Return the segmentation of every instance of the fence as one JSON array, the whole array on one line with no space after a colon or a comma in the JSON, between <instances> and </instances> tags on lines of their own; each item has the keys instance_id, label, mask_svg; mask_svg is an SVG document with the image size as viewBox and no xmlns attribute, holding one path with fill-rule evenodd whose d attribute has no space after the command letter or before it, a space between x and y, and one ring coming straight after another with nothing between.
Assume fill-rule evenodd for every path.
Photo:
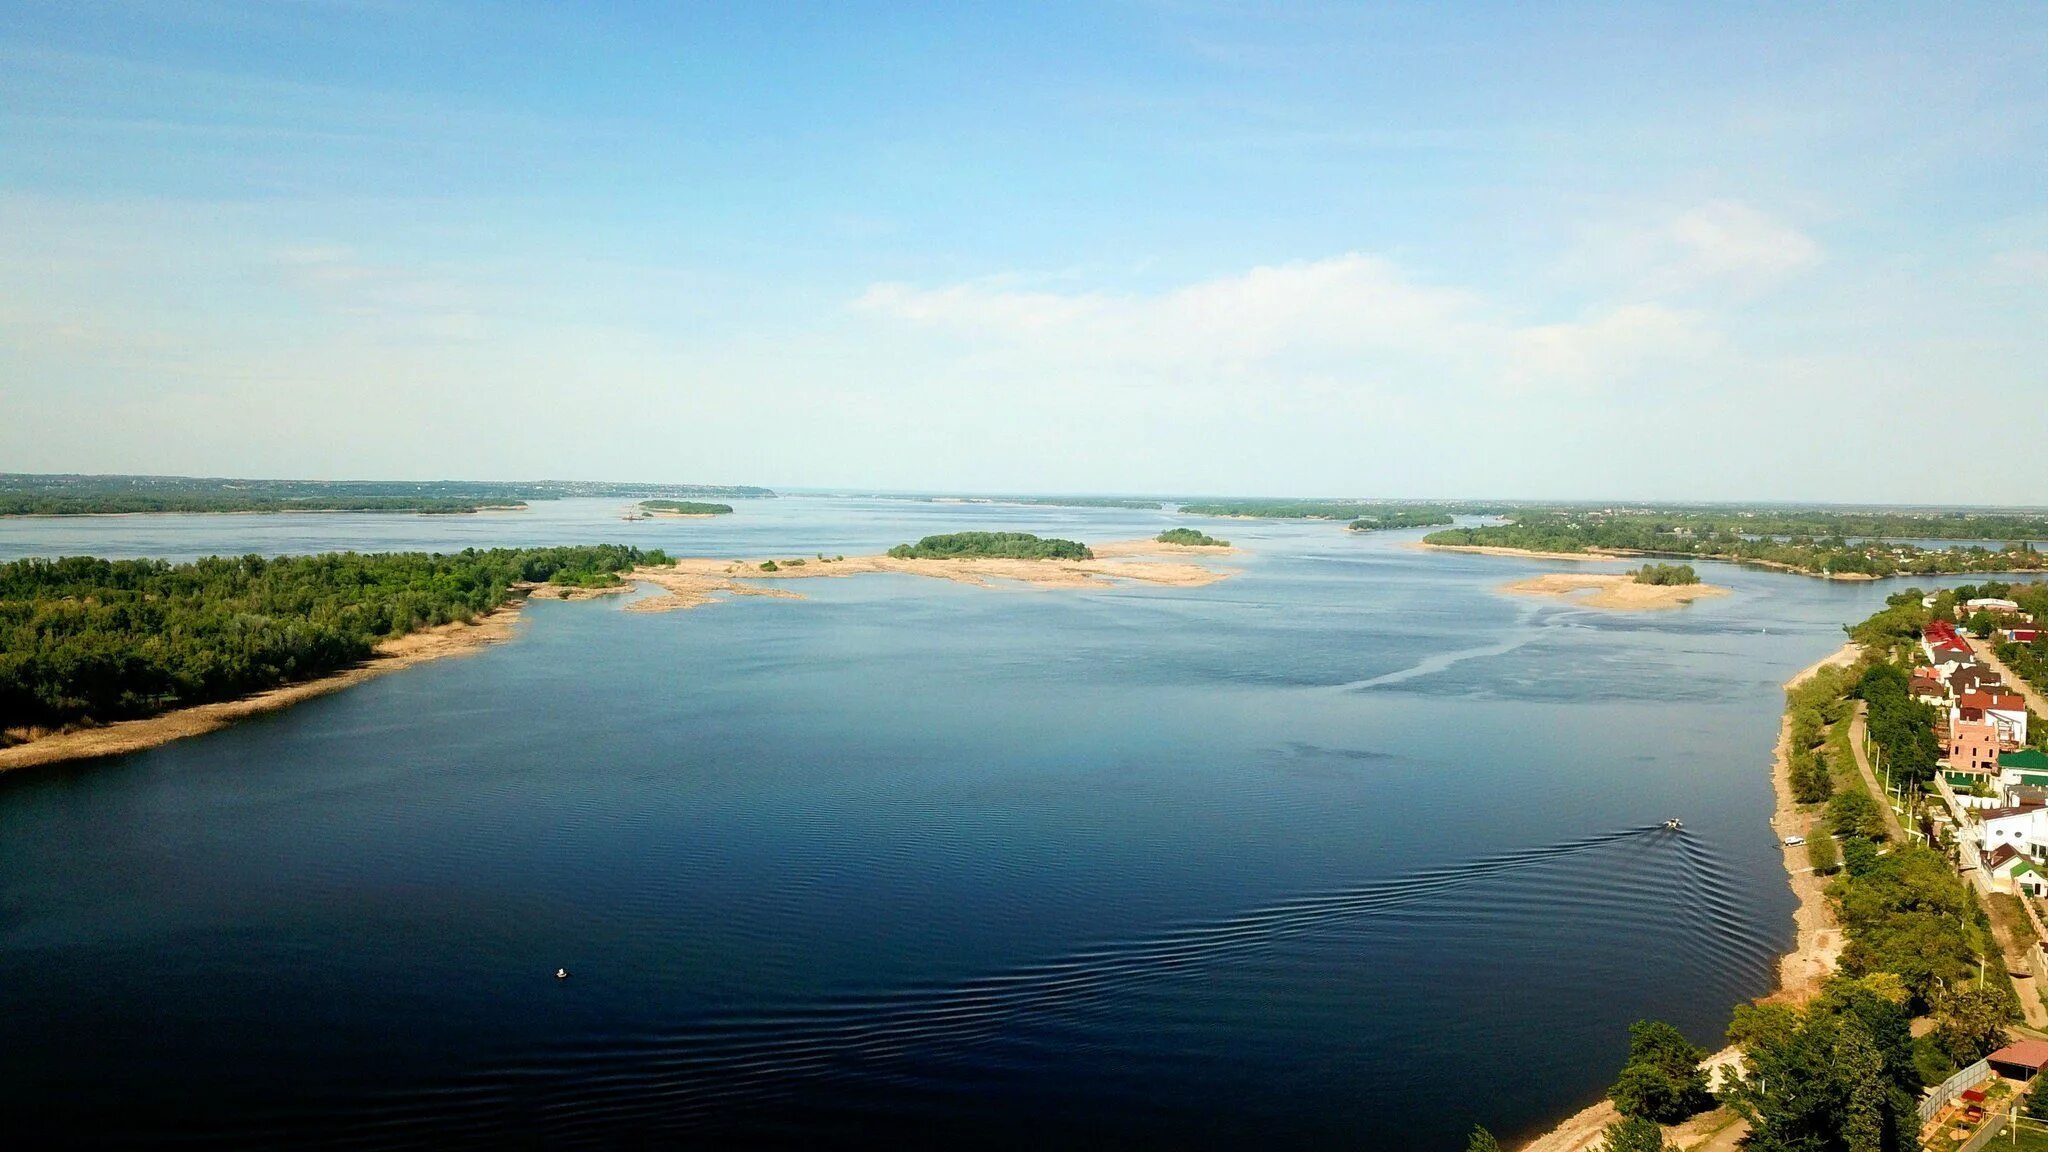
<instances>
[{"instance_id":1,"label":"fence","mask_svg":"<svg viewBox=\"0 0 2048 1152\"><path fill-rule=\"evenodd\" d=\"M1920 1121L1923 1125L1930 1121L1937 1111L1962 1092L1983 1082L1991 1076L1988 1060L1980 1060L1958 1072L1927 1092L1918 1107Z\"/></svg>"}]
</instances>

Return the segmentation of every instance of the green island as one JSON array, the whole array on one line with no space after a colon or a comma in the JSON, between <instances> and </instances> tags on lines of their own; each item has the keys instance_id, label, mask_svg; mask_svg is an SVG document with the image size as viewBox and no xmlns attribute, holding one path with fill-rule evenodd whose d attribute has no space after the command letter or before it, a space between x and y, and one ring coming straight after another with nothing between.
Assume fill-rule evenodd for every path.
<instances>
[{"instance_id":1,"label":"green island","mask_svg":"<svg viewBox=\"0 0 2048 1152\"><path fill-rule=\"evenodd\" d=\"M328 675L366 660L378 643L441 624L472 620L516 598L524 587L545 583L576 588L618 586L621 574L639 565L668 563L663 552L608 546L468 550L452 555L405 553L216 558L176 564L153 560L29 559L0 564L0 732L99 724L142 718L193 705L222 701Z\"/></svg>"},{"instance_id":2,"label":"green island","mask_svg":"<svg viewBox=\"0 0 2048 1152\"><path fill-rule=\"evenodd\" d=\"M1824 664L1787 689L1785 721L1789 781L1799 814L1814 821L1804 849L1808 865L1827 880L1824 898L1847 939L1835 970L1803 1004L1771 999L1737 1007L1725 1039L1743 1052L1743 1066L1712 1094L1702 1062L1708 1056L1668 1024L1644 1020L1631 1028L1629 1056L1608 1096L1623 1118L1607 1129L1608 1148L1666 1148L1661 1128L1719 1106L1750 1125L1743 1147L1759 1152L1919 1148L1921 1093L2008 1043L2022 1015L1994 919L2031 940L2018 897L2000 892L1982 900L1957 871L1945 846L1898 840L1884 801L1867 782L1850 732L1860 708L1872 748L1902 798L1924 795L1940 767L1936 709L1913 698L1909 678L1926 624L1979 594L2048 609L2048 584L2019 585L1994 584L1937 593L1929 606L1918 588L1889 597L1885 608L1848 630L1858 656L1851 665ZM2029 1115L2048 1118L2048 1080L2025 1103Z\"/></svg>"},{"instance_id":3,"label":"green island","mask_svg":"<svg viewBox=\"0 0 2048 1152\"><path fill-rule=\"evenodd\" d=\"M945 559L969 557L1027 559L1054 559L1077 560L1093 559L1093 553L1084 543L1056 538L1042 538L1030 533L977 531L928 536L914 544L901 544L890 549L886 555L896 559Z\"/></svg>"},{"instance_id":4,"label":"green island","mask_svg":"<svg viewBox=\"0 0 2048 1152\"><path fill-rule=\"evenodd\" d=\"M661 499L640 501L637 507L653 512L676 515L699 516L730 514L735 510L731 504Z\"/></svg>"},{"instance_id":5,"label":"green island","mask_svg":"<svg viewBox=\"0 0 2048 1152\"><path fill-rule=\"evenodd\" d=\"M1635 583L1660 586L1678 586L1699 584L1701 580L1694 568L1688 564L1671 565L1655 563L1644 565L1632 571L1631 575Z\"/></svg>"},{"instance_id":6,"label":"green island","mask_svg":"<svg viewBox=\"0 0 2048 1152\"><path fill-rule=\"evenodd\" d=\"M430 514L456 514L525 508L531 501L582 497L767 498L776 495L769 489L744 486L718 486L566 481L519 482L457 481L315 481L119 475L0 474L0 516L53 516L158 513L403 512Z\"/></svg>"},{"instance_id":7,"label":"green island","mask_svg":"<svg viewBox=\"0 0 2048 1152\"><path fill-rule=\"evenodd\" d=\"M1190 547L1229 547L1229 541L1216 538L1198 530L1187 528L1173 528L1161 532L1154 538L1157 542Z\"/></svg>"},{"instance_id":8,"label":"green island","mask_svg":"<svg viewBox=\"0 0 2048 1152\"><path fill-rule=\"evenodd\" d=\"M1363 532L1384 529L1428 527L1453 524L1453 516L1448 512L1439 510L1383 511L1382 512L1353 520L1348 526L1350 530Z\"/></svg>"},{"instance_id":9,"label":"green island","mask_svg":"<svg viewBox=\"0 0 2048 1152\"><path fill-rule=\"evenodd\" d=\"M2030 541L2048 538L2048 517L1962 512L1889 513L1688 509L1509 511L1509 523L1441 531L1423 538L1426 544L1460 547L1495 547L1527 551L1711 558L1769 566L1805 574L1848 578L2042 570L2043 560ZM2013 540L1997 549L1974 545L1928 549L1904 540Z\"/></svg>"}]
</instances>

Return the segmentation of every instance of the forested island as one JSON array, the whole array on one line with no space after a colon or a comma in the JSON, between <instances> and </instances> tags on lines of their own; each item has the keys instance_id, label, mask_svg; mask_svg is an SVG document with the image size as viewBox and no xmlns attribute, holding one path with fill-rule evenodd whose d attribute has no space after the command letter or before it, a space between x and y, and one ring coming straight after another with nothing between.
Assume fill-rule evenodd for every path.
<instances>
[{"instance_id":1,"label":"forested island","mask_svg":"<svg viewBox=\"0 0 2048 1152\"><path fill-rule=\"evenodd\" d=\"M1229 541L1213 537L1196 529L1184 528L1173 528L1161 532L1154 538L1157 542L1188 547L1230 547Z\"/></svg>"},{"instance_id":2,"label":"forested island","mask_svg":"<svg viewBox=\"0 0 2048 1152\"><path fill-rule=\"evenodd\" d=\"M393 512L454 514L525 507L531 501L578 497L771 498L772 490L754 487L563 481L519 482L463 481L318 481L108 475L0 474L0 516L160 513Z\"/></svg>"},{"instance_id":3,"label":"forested island","mask_svg":"<svg viewBox=\"0 0 2048 1152\"><path fill-rule=\"evenodd\" d=\"M0 743L40 730L141 718L316 678L366 660L380 642L451 621L469 621L506 603L524 586L543 584L583 588L619 585L620 574L642 564L667 564L664 553L618 546L472 550L450 555L408 553L220 558L177 564L151 560L31 559L0 564Z\"/></svg>"},{"instance_id":4,"label":"forested island","mask_svg":"<svg viewBox=\"0 0 2048 1152\"><path fill-rule=\"evenodd\" d=\"M639 502L638 507L652 513L683 516L707 516L729 514L735 512L731 504L674 500L644 500Z\"/></svg>"},{"instance_id":5,"label":"forested island","mask_svg":"<svg viewBox=\"0 0 2048 1152\"><path fill-rule=\"evenodd\" d=\"M1632 571L1630 575L1636 583L1657 586L1674 586L1695 585L1701 582L1696 570L1690 565L1647 564Z\"/></svg>"},{"instance_id":6,"label":"forested island","mask_svg":"<svg viewBox=\"0 0 2048 1152\"><path fill-rule=\"evenodd\" d=\"M2041 570L2044 562L2030 540L2048 537L2048 517L1962 513L1884 514L1827 512L1769 513L1734 511L1604 511L1514 512L1508 524L1441 531L1425 537L1426 544L1454 547L1490 547L1536 552L1701 557L1765 565L1807 574L1850 578ZM1930 549L1894 540L1860 539L1868 529L1883 529L1883 535L1939 539L1974 539L1993 531L2015 534L2018 540L1995 549L1976 546Z\"/></svg>"},{"instance_id":7,"label":"forested island","mask_svg":"<svg viewBox=\"0 0 2048 1152\"><path fill-rule=\"evenodd\" d=\"M1368 531L1386 529L1425 527L1453 524L1453 517L1446 511L1417 509L1410 511L1385 511L1353 520L1347 527L1353 531Z\"/></svg>"},{"instance_id":8,"label":"forested island","mask_svg":"<svg viewBox=\"0 0 2048 1152\"><path fill-rule=\"evenodd\" d=\"M890 549L886 555L895 559L946 559L962 557L1025 559L1087 560L1095 558L1093 553L1084 543L1056 538L1044 538L1028 533L978 531L926 536L914 544L901 544Z\"/></svg>"}]
</instances>

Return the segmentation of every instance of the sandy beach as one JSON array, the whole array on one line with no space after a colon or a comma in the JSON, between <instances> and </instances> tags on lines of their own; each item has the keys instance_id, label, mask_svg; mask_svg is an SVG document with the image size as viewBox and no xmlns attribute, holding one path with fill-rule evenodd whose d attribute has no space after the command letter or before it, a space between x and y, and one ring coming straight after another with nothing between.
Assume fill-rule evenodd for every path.
<instances>
[{"instance_id":1,"label":"sandy beach","mask_svg":"<svg viewBox=\"0 0 2048 1152\"><path fill-rule=\"evenodd\" d=\"M1810 870L1804 846L1782 848L1784 866L1797 902L1794 912L1796 947L1779 960L1777 988L1764 1000L1801 1005L1811 999L1834 971L1845 941L1825 898L1825 881ZM1604 1099L1571 1116L1522 1147L1521 1152L1591 1152L1601 1146L1605 1127L1620 1117L1612 1102ZM1776 799L1772 823L1775 837L1806 836L1822 814L1819 806L1803 812L1792 794L1789 777L1790 718L1782 716L1771 775ZM1729 1117L1726 1109L1714 1109L1667 1131L1667 1143L1684 1149L1733 1148L1747 1126ZM1783 685L1789 691L1826 667L1851 665L1860 656L1860 649L1851 643L1800 671ZM1725 1066L1740 1058L1737 1050L1729 1046L1708 1059L1709 1066Z\"/></svg>"},{"instance_id":2,"label":"sandy beach","mask_svg":"<svg viewBox=\"0 0 2048 1152\"><path fill-rule=\"evenodd\" d=\"M978 557L943 559L900 559L880 554L822 561L814 555L797 564L773 557L754 560L683 559L670 566L635 569L630 579L662 588L666 594L632 602L628 610L652 612L693 608L713 601L718 593L801 598L798 592L769 585L794 580L879 573L909 574L992 588L1004 584L1036 588L1100 588L1123 582L1172 587L1201 587L1227 578L1235 573L1176 558L1190 554L1220 555L1236 549L1175 546L1145 539L1098 544L1092 560L1036 560ZM778 568L764 571L760 564L772 559Z\"/></svg>"},{"instance_id":3,"label":"sandy beach","mask_svg":"<svg viewBox=\"0 0 2048 1152\"><path fill-rule=\"evenodd\" d=\"M1638 583L1628 573L1559 573L1516 581L1502 586L1500 591L1512 595L1564 598L1589 607L1620 611L1654 610L1681 607L1700 599L1728 595L1729 589L1704 583L1685 585L1657 585Z\"/></svg>"}]
</instances>

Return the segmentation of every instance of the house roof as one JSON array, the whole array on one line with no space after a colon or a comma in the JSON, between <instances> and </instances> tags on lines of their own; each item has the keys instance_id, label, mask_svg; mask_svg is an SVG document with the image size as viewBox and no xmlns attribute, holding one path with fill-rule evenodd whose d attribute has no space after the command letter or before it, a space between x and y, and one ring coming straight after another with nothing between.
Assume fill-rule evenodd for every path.
<instances>
[{"instance_id":1,"label":"house roof","mask_svg":"<svg viewBox=\"0 0 2048 1152\"><path fill-rule=\"evenodd\" d=\"M1998 758L1998 764L2001 769L2013 769L2025 771L2048 771L2048 753L2030 748L2011 752L2001 753Z\"/></svg>"},{"instance_id":2,"label":"house roof","mask_svg":"<svg viewBox=\"0 0 2048 1152\"><path fill-rule=\"evenodd\" d=\"M2040 874L2039 869L2028 860L2022 859L2011 868L2011 875L2015 877L2025 874Z\"/></svg>"},{"instance_id":3,"label":"house roof","mask_svg":"<svg viewBox=\"0 0 2048 1152\"><path fill-rule=\"evenodd\" d=\"M2021 1040L1992 1053L1986 1058L1992 1062L2038 1069L2048 1065L2048 1042L2036 1040Z\"/></svg>"},{"instance_id":4,"label":"house roof","mask_svg":"<svg viewBox=\"0 0 2048 1152\"><path fill-rule=\"evenodd\" d=\"M1984 868L1988 871L1997 869L2006 862L2019 855L2017 849L2010 844L2001 844L1985 854L1982 861Z\"/></svg>"},{"instance_id":5,"label":"house roof","mask_svg":"<svg viewBox=\"0 0 2048 1152\"><path fill-rule=\"evenodd\" d=\"M2011 711L2018 711L2025 707L2024 701L2018 696L1981 692L1968 692L1958 698L1958 706L1966 710L1973 709Z\"/></svg>"},{"instance_id":6,"label":"house roof","mask_svg":"<svg viewBox=\"0 0 2048 1152\"><path fill-rule=\"evenodd\" d=\"M2031 804L1981 810L1979 814L1981 822L1987 823L2044 811L2044 806Z\"/></svg>"}]
</instances>

